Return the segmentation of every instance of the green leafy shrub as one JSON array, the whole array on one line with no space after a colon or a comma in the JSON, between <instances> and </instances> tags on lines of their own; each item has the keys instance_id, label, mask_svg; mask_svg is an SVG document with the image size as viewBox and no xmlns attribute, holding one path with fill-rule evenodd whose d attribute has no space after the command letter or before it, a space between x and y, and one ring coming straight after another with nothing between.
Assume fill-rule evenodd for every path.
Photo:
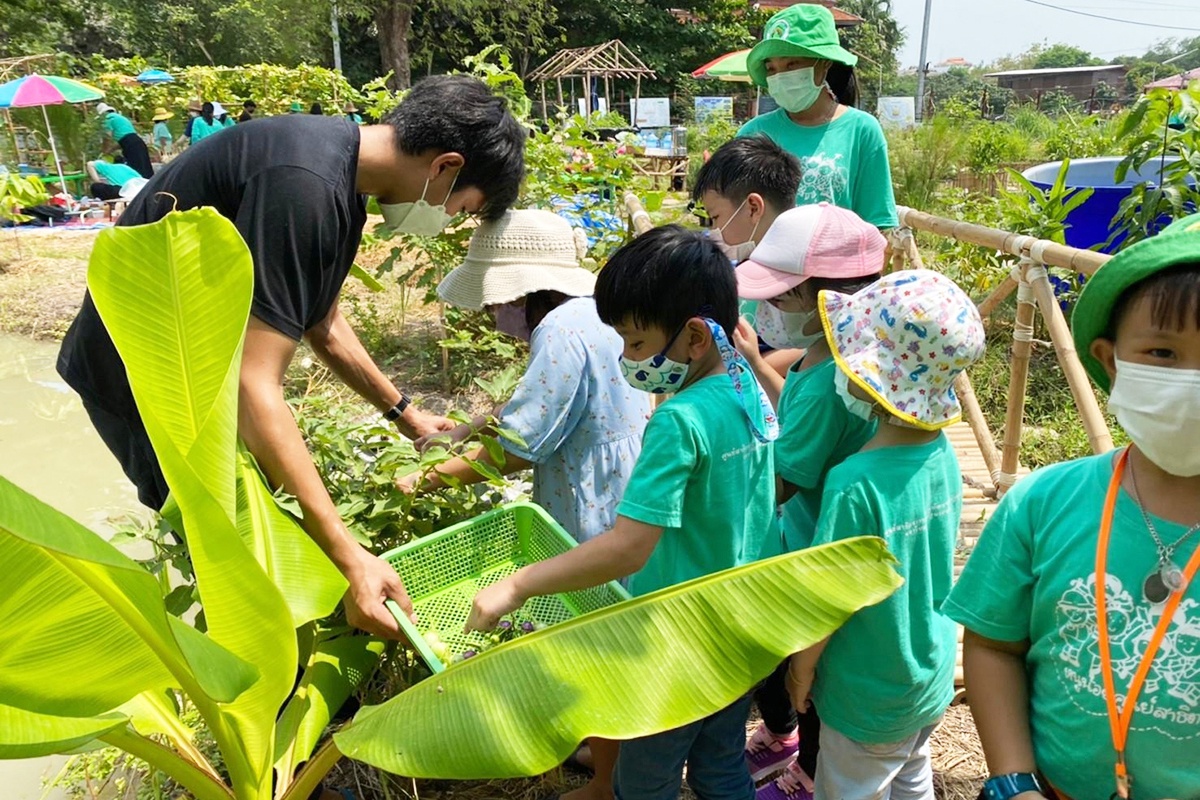
<instances>
[{"instance_id":1,"label":"green leafy shrub","mask_svg":"<svg viewBox=\"0 0 1200 800\"><path fill-rule=\"evenodd\" d=\"M990 123L982 121L971 128L966 147L966 165L975 175L987 175L996 172L1002 165L1026 160L1031 154L1031 142L1021 131L1009 124L1001 122Z\"/></svg>"},{"instance_id":2,"label":"green leafy shrub","mask_svg":"<svg viewBox=\"0 0 1200 800\"><path fill-rule=\"evenodd\" d=\"M893 183L897 203L920 209L930 208L942 182L954 177L965 156L968 136L959 122L944 116L936 116L930 120L910 130L886 129Z\"/></svg>"}]
</instances>

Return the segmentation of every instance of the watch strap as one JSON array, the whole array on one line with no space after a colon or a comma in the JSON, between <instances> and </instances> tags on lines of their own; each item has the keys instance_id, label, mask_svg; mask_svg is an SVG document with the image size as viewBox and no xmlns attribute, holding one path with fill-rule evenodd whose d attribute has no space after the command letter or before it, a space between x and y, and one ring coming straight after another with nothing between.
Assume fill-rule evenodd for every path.
<instances>
[{"instance_id":1,"label":"watch strap","mask_svg":"<svg viewBox=\"0 0 1200 800\"><path fill-rule=\"evenodd\" d=\"M1008 800L1022 793L1033 791L1042 793L1043 789L1036 775L1032 773L1011 773L992 777L984 783L984 795L987 800Z\"/></svg>"},{"instance_id":2,"label":"watch strap","mask_svg":"<svg viewBox=\"0 0 1200 800\"><path fill-rule=\"evenodd\" d=\"M392 423L398 420L411 403L411 400L401 392L401 398L394 406L383 413L384 418Z\"/></svg>"}]
</instances>

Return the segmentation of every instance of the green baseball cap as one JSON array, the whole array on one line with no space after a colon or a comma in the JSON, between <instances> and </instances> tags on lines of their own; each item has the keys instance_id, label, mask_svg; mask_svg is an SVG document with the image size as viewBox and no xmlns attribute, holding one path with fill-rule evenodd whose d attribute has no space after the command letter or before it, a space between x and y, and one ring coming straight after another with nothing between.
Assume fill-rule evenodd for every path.
<instances>
[{"instance_id":1,"label":"green baseball cap","mask_svg":"<svg viewBox=\"0 0 1200 800\"><path fill-rule=\"evenodd\" d=\"M1111 382L1103 366L1089 351L1093 341L1107 334L1114 307L1122 295L1135 284L1162 271L1181 264L1200 263L1200 214L1194 214L1178 220L1153 237L1137 242L1116 255L1088 279L1077 301L1071 320L1075 349L1086 371L1104 392L1110 392Z\"/></svg>"},{"instance_id":2,"label":"green baseball cap","mask_svg":"<svg viewBox=\"0 0 1200 800\"><path fill-rule=\"evenodd\" d=\"M747 68L752 81L761 88L767 86L765 61L770 58L785 57L805 57L829 60L852 67L857 64L857 57L841 46L832 12L824 6L816 3L801 3L782 10L771 17L764 28L763 39L753 47L747 57Z\"/></svg>"}]
</instances>

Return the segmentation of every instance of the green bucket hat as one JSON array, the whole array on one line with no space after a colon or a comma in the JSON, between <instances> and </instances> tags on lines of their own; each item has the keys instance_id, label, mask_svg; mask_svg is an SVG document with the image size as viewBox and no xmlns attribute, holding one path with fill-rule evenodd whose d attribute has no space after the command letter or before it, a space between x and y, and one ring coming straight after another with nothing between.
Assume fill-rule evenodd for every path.
<instances>
[{"instance_id":1,"label":"green bucket hat","mask_svg":"<svg viewBox=\"0 0 1200 800\"><path fill-rule=\"evenodd\" d=\"M752 81L761 88L767 86L765 61L770 58L783 57L805 57L829 60L852 67L857 64L857 57L841 46L832 12L824 6L816 3L801 3L782 10L771 17L764 28L763 39L748 53L747 68Z\"/></svg>"},{"instance_id":2,"label":"green bucket hat","mask_svg":"<svg viewBox=\"0 0 1200 800\"><path fill-rule=\"evenodd\" d=\"M1104 392L1110 392L1111 382L1103 365L1088 352L1093 341L1107 334L1114 307L1121 296L1133 285L1161 271L1186 263L1200 263L1200 214L1194 214L1176 221L1155 236L1138 242L1117 254L1088 279L1077 301L1071 320L1075 349L1086 371Z\"/></svg>"},{"instance_id":3,"label":"green bucket hat","mask_svg":"<svg viewBox=\"0 0 1200 800\"><path fill-rule=\"evenodd\" d=\"M303 113L304 109L303 105L299 102L293 102L289 108L289 113Z\"/></svg>"}]
</instances>

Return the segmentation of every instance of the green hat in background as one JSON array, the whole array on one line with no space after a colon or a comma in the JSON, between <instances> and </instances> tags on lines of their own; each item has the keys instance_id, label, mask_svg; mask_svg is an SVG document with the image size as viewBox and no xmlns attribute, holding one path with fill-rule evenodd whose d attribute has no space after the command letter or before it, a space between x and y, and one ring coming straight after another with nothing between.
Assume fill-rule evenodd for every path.
<instances>
[{"instance_id":1,"label":"green hat in background","mask_svg":"<svg viewBox=\"0 0 1200 800\"><path fill-rule=\"evenodd\" d=\"M1094 340L1107 334L1114 307L1121 296L1133 285L1155 274L1175 266L1188 263L1200 263L1200 214L1194 214L1176 221L1155 236L1135 243L1117 254L1088 279L1077 301L1071 320L1075 349L1086 371L1104 392L1110 392L1111 382L1101 363L1090 354L1089 349Z\"/></svg>"},{"instance_id":2,"label":"green hat in background","mask_svg":"<svg viewBox=\"0 0 1200 800\"><path fill-rule=\"evenodd\" d=\"M303 113L304 109L303 105L299 102L293 102L289 108L289 113Z\"/></svg>"},{"instance_id":3,"label":"green hat in background","mask_svg":"<svg viewBox=\"0 0 1200 800\"><path fill-rule=\"evenodd\" d=\"M765 61L770 58L783 57L805 57L829 60L852 67L857 64L857 57L841 46L832 12L824 6L816 3L800 3L778 12L769 19L764 29L763 38L747 55L747 68L752 81L761 88L767 86Z\"/></svg>"}]
</instances>

